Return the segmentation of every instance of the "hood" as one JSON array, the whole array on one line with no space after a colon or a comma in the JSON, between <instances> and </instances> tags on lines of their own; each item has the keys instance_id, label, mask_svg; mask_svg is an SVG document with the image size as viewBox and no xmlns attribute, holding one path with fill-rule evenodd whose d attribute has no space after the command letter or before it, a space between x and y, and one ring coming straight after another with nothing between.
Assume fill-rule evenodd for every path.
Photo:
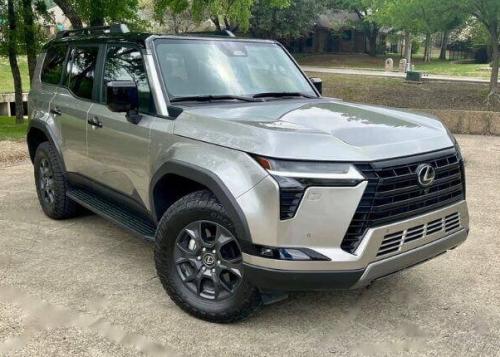
<instances>
[{"instance_id":1,"label":"hood","mask_svg":"<svg viewBox=\"0 0 500 357\"><path fill-rule=\"evenodd\" d=\"M277 158L307 160L342 161L370 161L405 156L447 148L453 145L443 124L438 120L407 112L380 107L348 103L340 100L323 98L311 100L283 100L259 103L213 104L185 108L183 113L175 120L174 129L175 134L254 154Z\"/></svg>"}]
</instances>

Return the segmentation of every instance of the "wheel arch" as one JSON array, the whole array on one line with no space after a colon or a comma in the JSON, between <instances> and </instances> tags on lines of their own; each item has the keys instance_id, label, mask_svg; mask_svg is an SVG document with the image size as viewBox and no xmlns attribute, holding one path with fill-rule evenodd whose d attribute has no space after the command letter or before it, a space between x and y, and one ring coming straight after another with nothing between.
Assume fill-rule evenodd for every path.
<instances>
[{"instance_id":1,"label":"wheel arch","mask_svg":"<svg viewBox=\"0 0 500 357\"><path fill-rule=\"evenodd\" d=\"M237 236L240 242L251 242L251 237L249 228L242 210L234 197L220 178L213 173L206 169L192 164L176 160L170 160L162 165L156 172L151 181L149 195L153 219L158 223L165 211L176 201L185 195L198 190L206 189L212 192L219 202L224 206L235 226Z\"/></svg>"},{"instance_id":2,"label":"wheel arch","mask_svg":"<svg viewBox=\"0 0 500 357\"><path fill-rule=\"evenodd\" d=\"M29 155L32 162L34 162L34 158L38 147L42 142L48 141L55 149L62 165L63 170L65 171L65 167L63 158L59 147L53 139L50 133L50 131L46 124L37 120L32 119L28 125L27 134L26 138L28 147Z\"/></svg>"}]
</instances>

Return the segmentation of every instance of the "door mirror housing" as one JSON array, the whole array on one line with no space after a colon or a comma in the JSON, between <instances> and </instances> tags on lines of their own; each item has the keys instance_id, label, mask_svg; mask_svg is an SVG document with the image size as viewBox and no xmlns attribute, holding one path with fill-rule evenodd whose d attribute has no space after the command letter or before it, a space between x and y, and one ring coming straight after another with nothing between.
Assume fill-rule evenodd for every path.
<instances>
[{"instance_id":1,"label":"door mirror housing","mask_svg":"<svg viewBox=\"0 0 500 357\"><path fill-rule=\"evenodd\" d=\"M310 79L312 83L321 95L323 94L323 88L322 79L320 78L315 77L311 77Z\"/></svg>"},{"instance_id":2,"label":"door mirror housing","mask_svg":"<svg viewBox=\"0 0 500 357\"><path fill-rule=\"evenodd\" d=\"M132 81L112 81L107 83L106 94L107 92L107 107L113 112L119 112L126 113L126 117L129 122L136 124L139 122L141 117L138 111L139 107L139 95L136 83Z\"/></svg>"}]
</instances>

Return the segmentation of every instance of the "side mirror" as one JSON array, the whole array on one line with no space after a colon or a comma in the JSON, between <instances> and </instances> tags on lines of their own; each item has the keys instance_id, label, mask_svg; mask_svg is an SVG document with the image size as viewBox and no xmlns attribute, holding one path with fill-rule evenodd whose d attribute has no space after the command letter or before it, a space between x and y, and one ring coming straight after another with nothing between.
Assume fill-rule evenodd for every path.
<instances>
[{"instance_id":1,"label":"side mirror","mask_svg":"<svg viewBox=\"0 0 500 357\"><path fill-rule=\"evenodd\" d=\"M322 79L320 78L312 77L310 79L312 83L321 95L323 94L323 90Z\"/></svg>"},{"instance_id":2,"label":"side mirror","mask_svg":"<svg viewBox=\"0 0 500 357\"><path fill-rule=\"evenodd\" d=\"M139 95L137 85L132 81L112 81L107 83L107 107L113 112L121 112L126 113L126 117L129 122L136 124L140 121L140 116L138 112L139 104Z\"/></svg>"}]
</instances>

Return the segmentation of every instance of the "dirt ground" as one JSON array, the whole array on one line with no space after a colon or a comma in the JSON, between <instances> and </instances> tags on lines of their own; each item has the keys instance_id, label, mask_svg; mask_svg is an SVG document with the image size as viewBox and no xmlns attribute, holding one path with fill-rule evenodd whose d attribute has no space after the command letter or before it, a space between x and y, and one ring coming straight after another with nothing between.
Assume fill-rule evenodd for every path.
<instances>
[{"instance_id":1,"label":"dirt ground","mask_svg":"<svg viewBox=\"0 0 500 357\"><path fill-rule=\"evenodd\" d=\"M27 160L28 156L26 141L20 141L0 140L0 167L7 166Z\"/></svg>"},{"instance_id":2,"label":"dirt ground","mask_svg":"<svg viewBox=\"0 0 500 357\"><path fill-rule=\"evenodd\" d=\"M427 263L375 282L370 288L360 290L292 294L288 300L265 308L245 322L231 325L218 325L200 321L185 314L166 296L155 273L151 246L99 217L89 214L67 221L53 221L44 216L36 198L31 164L26 161L0 169L0 356L132 356L141 355L163 356L184 355L223 356L300 356L309 355L332 356L500 356L500 137L458 136L466 160L468 200L471 218L471 235L462 246Z\"/></svg>"}]
</instances>

